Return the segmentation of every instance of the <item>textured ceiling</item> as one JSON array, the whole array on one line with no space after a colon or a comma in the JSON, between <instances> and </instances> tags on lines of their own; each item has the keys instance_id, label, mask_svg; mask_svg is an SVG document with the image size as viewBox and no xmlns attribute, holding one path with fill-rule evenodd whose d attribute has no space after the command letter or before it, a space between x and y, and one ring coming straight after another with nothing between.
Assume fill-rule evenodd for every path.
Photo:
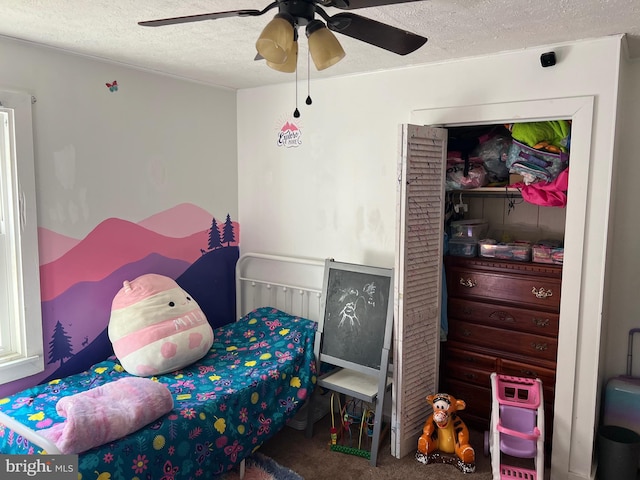
<instances>
[{"instance_id":1,"label":"textured ceiling","mask_svg":"<svg viewBox=\"0 0 640 480\"><path fill-rule=\"evenodd\" d=\"M137 21L241 9L263 9L271 0L0 0L0 35L178 76L204 83L237 89L293 81L295 74L286 74L269 69L262 61L255 61L255 41L263 27L276 14L277 8L259 17L235 17L153 28L137 26ZM423 0L400 4L353 10L357 14L428 37L429 41L417 51L405 56L400 56L342 35L336 34L346 52L346 57L338 64L320 73L310 66L310 78L322 78L416 65L616 34L628 34L631 58L640 57L640 0ZM301 38L298 79L307 78L307 39ZM327 12L331 15L343 11L328 7Z\"/></svg>"}]
</instances>

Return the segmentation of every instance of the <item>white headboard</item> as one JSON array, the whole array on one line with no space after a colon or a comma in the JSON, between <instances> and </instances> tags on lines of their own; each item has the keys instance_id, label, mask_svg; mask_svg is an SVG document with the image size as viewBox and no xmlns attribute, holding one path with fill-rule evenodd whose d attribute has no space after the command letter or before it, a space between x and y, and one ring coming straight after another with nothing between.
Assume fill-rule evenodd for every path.
<instances>
[{"instance_id":1,"label":"white headboard","mask_svg":"<svg viewBox=\"0 0 640 480\"><path fill-rule=\"evenodd\" d=\"M240 256L236 266L236 314L238 319L255 308L268 306L276 308L290 314L306 318L318 322L321 310L320 296L321 298L325 261L318 259L289 257L257 253L248 253Z\"/></svg>"}]
</instances>

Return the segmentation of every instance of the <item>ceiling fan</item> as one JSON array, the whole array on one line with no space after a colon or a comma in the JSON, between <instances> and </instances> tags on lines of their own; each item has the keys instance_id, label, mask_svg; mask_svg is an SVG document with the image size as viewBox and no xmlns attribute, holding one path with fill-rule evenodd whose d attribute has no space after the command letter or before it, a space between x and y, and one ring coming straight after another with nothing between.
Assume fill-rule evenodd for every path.
<instances>
[{"instance_id":1,"label":"ceiling fan","mask_svg":"<svg viewBox=\"0 0 640 480\"><path fill-rule=\"evenodd\" d=\"M309 44L309 50L317 69L321 70L338 62L345 54L336 38L330 31L336 32L400 55L406 55L418 49L427 42L427 38L347 11L330 16L322 7L333 7L343 10L350 10L402 3L407 3L418 0L275 0L262 10L252 9L225 11L137 22L139 25L153 27L232 17L260 16L277 7L278 11L274 18L265 28L255 44L259 54L256 59L266 59L269 67L285 72L292 72L296 70L298 46L298 27L306 26L306 34ZM316 14L323 19L326 24L316 18Z\"/></svg>"}]
</instances>

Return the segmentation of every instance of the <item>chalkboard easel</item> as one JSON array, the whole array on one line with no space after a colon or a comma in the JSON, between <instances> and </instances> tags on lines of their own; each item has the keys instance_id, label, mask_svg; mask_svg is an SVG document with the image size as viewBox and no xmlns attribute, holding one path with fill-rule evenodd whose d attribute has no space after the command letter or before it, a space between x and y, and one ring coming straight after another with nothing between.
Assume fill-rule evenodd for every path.
<instances>
[{"instance_id":1,"label":"chalkboard easel","mask_svg":"<svg viewBox=\"0 0 640 480\"><path fill-rule=\"evenodd\" d=\"M393 378L387 374L393 322L393 270L369 266L343 263L327 260L325 264L322 311L318 326L314 351L321 368L324 363L336 367L318 377L317 385L326 390L336 393L343 397L351 397L367 405L367 425L373 424L370 452L357 449L352 450L368 455L371 467L376 465L384 415L384 402L392 388ZM307 437L313 433L313 422L308 420Z\"/></svg>"},{"instance_id":2,"label":"chalkboard easel","mask_svg":"<svg viewBox=\"0 0 640 480\"><path fill-rule=\"evenodd\" d=\"M387 363L382 357L390 351L393 313L393 269L338 262L328 259L325 264L322 313L318 327L320 346L319 350L322 362L372 375L378 375L382 365Z\"/></svg>"}]
</instances>

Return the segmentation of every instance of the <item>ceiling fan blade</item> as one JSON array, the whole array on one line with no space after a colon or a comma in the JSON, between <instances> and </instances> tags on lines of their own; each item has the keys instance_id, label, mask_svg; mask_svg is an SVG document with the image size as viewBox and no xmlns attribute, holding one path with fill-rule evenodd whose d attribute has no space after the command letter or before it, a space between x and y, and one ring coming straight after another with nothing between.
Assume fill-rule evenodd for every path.
<instances>
[{"instance_id":1,"label":"ceiling fan blade","mask_svg":"<svg viewBox=\"0 0 640 480\"><path fill-rule=\"evenodd\" d=\"M333 7L344 10L349 10L373 7L403 3L408 3L423 0L319 0L318 3L325 7Z\"/></svg>"},{"instance_id":2,"label":"ceiling fan blade","mask_svg":"<svg viewBox=\"0 0 640 480\"><path fill-rule=\"evenodd\" d=\"M427 42L427 38L356 14L346 12L342 12L332 16L327 19L327 25L330 30L343 34L400 55L405 55L413 52L422 46Z\"/></svg>"},{"instance_id":3,"label":"ceiling fan blade","mask_svg":"<svg viewBox=\"0 0 640 480\"><path fill-rule=\"evenodd\" d=\"M177 24L195 22L207 20L212 20L220 18L242 16L257 16L266 12L269 8L261 11L253 9L228 11L194 15L161 19L138 22L138 25L153 27Z\"/></svg>"}]
</instances>

